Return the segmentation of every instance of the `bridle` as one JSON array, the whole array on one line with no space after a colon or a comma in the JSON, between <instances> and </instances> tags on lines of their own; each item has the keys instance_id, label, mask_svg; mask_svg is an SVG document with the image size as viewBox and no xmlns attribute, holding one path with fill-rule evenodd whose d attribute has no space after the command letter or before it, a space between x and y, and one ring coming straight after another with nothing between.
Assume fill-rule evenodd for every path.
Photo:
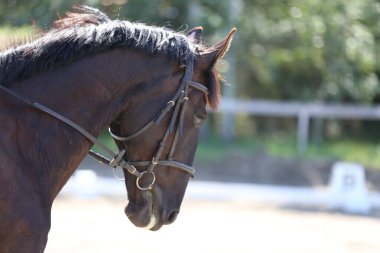
<instances>
[{"instance_id":1,"label":"bridle","mask_svg":"<svg viewBox=\"0 0 380 253\"><path fill-rule=\"evenodd\" d=\"M159 146L152 160L129 162L129 166L125 167L129 173L137 177L136 181L136 185L139 189L144 190L151 189L155 181L155 175L153 171L156 165L161 165L176 168L188 173L193 176L195 172L195 169L181 162L175 161L173 159L176 146L180 136L183 134L183 125L185 108L186 108L188 100L188 94L189 86L207 95L207 88L203 85L193 81L187 81L184 86L179 89L173 98L167 104L161 112L152 120L143 127L134 133L128 136L120 136L114 132L109 127L109 131L114 140L125 143L127 141L137 137L153 126L159 124L163 117L174 107L174 110L165 133L159 144ZM160 160L161 154L166 145L168 138L173 131L176 123L177 123L177 128L176 126L174 137L167 160ZM120 152L117 158L112 161L110 165L113 166L113 163L119 164L126 151L124 148ZM150 176L151 180L148 186L142 186L140 181L143 177L147 178ZM137 171L135 168L141 166L148 166L146 170L142 172ZM93 155L93 151L89 154Z\"/></svg>"},{"instance_id":2,"label":"bridle","mask_svg":"<svg viewBox=\"0 0 380 253\"><path fill-rule=\"evenodd\" d=\"M126 167L126 163L123 159L127 149L122 149L117 156L108 164L113 167L116 165L125 169L132 175L136 176L136 186L141 190L151 190L155 182L155 174L153 170L157 165L161 165L175 168L188 173L193 176L195 172L194 168L181 162L173 160L174 152L180 136L183 134L183 126L185 110L188 100L189 87L193 88L198 91L203 93L207 98L208 92L207 87L202 84L195 82L191 80L193 72L193 60L192 56L187 65L179 88L172 99L168 101L166 105L157 116L136 132L128 136L121 136L112 131L111 127L109 128L109 132L115 141L122 142L126 148L125 142L139 136L153 126L159 124L166 114L174 107L174 110L166 131L160 142L157 150L152 160L128 162ZM162 152L166 145L168 138L173 132L176 124L177 124L175 131L174 138L171 145L170 151L166 160L160 160ZM146 170L140 173L135 167L147 166ZM149 182L148 184L142 185L143 178ZM90 155L97 157L97 155L92 151L90 151Z\"/></svg>"},{"instance_id":3,"label":"bridle","mask_svg":"<svg viewBox=\"0 0 380 253\"><path fill-rule=\"evenodd\" d=\"M195 169L181 162L175 161L173 159L176 146L180 136L183 134L183 125L185 108L186 108L188 100L188 89L191 87L207 95L208 92L206 87L193 81L187 81L182 89L180 88L175 95L167 104L161 112L152 120L143 127L134 133L128 136L121 136L113 132L111 128L109 128L109 132L115 141L123 142L126 147L125 142L139 136L153 126L159 124L163 117L174 107L174 110L166 131L160 142L157 150L152 159L153 160L129 162L130 166L134 167L130 169L126 168L128 172L137 177L136 181L136 185L139 189L144 190L151 189L155 181L155 176L153 169L158 165L173 167L188 173L193 176L195 172ZM162 152L166 145L168 137L172 134L176 123L177 125L167 160L160 160ZM150 183L146 186L142 186L140 181L143 177L147 178L150 177ZM122 149L119 154L121 156L114 161L118 164L118 160L125 156L126 149ZM140 167L143 166L148 166L146 170L142 172L137 171L135 167ZM93 155L93 151L89 154Z\"/></svg>"},{"instance_id":4,"label":"bridle","mask_svg":"<svg viewBox=\"0 0 380 253\"><path fill-rule=\"evenodd\" d=\"M173 97L155 118L133 134L129 136L120 136L109 129L110 134L116 141L124 143L142 134L151 127L158 124L167 113L174 107L174 110L165 133L154 156L151 161L137 161L131 162L124 159L126 149L119 150L119 154L114 152L98 140L86 130L74 122L60 114L37 102L34 102L2 85L0 87L3 91L27 104L32 107L53 117L65 123L83 135L101 149L113 159L109 159L91 150L89 154L98 161L113 168L120 167L136 177L136 186L141 190L152 190L156 178L153 169L158 165L172 167L188 173L193 176L195 172L194 168L181 162L172 160L179 137L183 134L183 127L184 115L188 100L189 87L201 92L207 97L208 93L207 87L202 84L192 81L194 58L193 54L189 53L187 57L185 72L178 90ZM161 154L166 144L167 139L176 127L175 134L167 160L160 160ZM141 172L135 167L147 166L146 170ZM142 186L142 181L149 181Z\"/></svg>"}]
</instances>

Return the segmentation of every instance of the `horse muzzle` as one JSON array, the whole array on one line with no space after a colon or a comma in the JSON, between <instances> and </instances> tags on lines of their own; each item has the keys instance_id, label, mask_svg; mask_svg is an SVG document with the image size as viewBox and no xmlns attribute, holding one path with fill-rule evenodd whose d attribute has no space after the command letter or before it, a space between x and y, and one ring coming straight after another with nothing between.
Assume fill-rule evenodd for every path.
<instances>
[{"instance_id":1,"label":"horse muzzle","mask_svg":"<svg viewBox=\"0 0 380 253\"><path fill-rule=\"evenodd\" d=\"M157 191L157 187L154 187L152 190L143 192L143 197L138 202L130 201L125 209L125 213L131 222L137 227L144 228L152 231L156 231L160 229L163 225L169 225L175 221L179 213L179 208L162 208L163 205L159 191Z\"/></svg>"}]
</instances>

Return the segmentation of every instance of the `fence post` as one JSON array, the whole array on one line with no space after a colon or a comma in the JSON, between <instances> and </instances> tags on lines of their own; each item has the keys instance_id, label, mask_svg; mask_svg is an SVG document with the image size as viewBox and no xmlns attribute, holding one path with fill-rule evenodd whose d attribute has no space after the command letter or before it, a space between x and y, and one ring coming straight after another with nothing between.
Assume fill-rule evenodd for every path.
<instances>
[{"instance_id":1,"label":"fence post","mask_svg":"<svg viewBox=\"0 0 380 253\"><path fill-rule=\"evenodd\" d=\"M310 116L308 110L306 109L301 109L298 114L298 127L297 132L298 130L297 137L297 149L299 154L302 154L306 152L308 145L309 125L309 120Z\"/></svg>"}]
</instances>

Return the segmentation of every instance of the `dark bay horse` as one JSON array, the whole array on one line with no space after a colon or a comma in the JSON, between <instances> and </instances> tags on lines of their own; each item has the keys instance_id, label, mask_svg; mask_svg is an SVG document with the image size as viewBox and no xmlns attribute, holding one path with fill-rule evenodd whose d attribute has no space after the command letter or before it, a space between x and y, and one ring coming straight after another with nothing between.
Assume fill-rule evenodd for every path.
<instances>
[{"instance_id":1,"label":"dark bay horse","mask_svg":"<svg viewBox=\"0 0 380 253\"><path fill-rule=\"evenodd\" d=\"M44 251L51 222L51 206L57 195L94 144L93 139L108 127L120 151L111 162L112 167L119 166L123 168L129 202L124 212L135 226L156 230L176 220L189 178L193 173L192 163L198 141L199 127L207 115L206 106L216 108L219 100L220 86L215 64L227 52L235 30L231 31L225 39L210 47L201 46L201 27L194 28L185 35L167 29L119 20L111 20L98 10L87 7L82 7L56 22L56 27L28 43L0 53L0 253L15 252L32 253Z\"/></svg>"}]
</instances>

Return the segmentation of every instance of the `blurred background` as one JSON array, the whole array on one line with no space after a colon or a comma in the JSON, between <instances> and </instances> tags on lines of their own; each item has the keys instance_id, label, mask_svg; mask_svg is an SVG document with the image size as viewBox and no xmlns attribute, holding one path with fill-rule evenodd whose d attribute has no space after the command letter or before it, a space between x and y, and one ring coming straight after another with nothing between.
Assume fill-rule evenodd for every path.
<instances>
[{"instance_id":1,"label":"blurred background","mask_svg":"<svg viewBox=\"0 0 380 253\"><path fill-rule=\"evenodd\" d=\"M216 212L220 209L218 205L237 206L235 211L252 212L245 219L253 218L257 223L279 219L291 208L292 212L299 212L314 221L319 219L315 215L324 215L321 220L332 222L341 212L350 214L347 218L351 224L357 222L363 225L363 219L371 225L360 228L369 232L374 224L380 225L378 211L380 204L377 193L380 189L380 55L380 2L376 0L337 0L333 1L301 0L268 1L260 0L195 0L189 1L169 0L1 0L0 5L0 48L4 49L31 38L33 34L50 28L53 21L77 4L84 4L101 9L114 19L126 19L159 26L166 26L178 31L185 31L195 26L204 26L203 43L210 45L223 38L232 27L237 27L238 31L228 54L218 67L225 79L223 87L223 101L218 111L210 113L208 120L203 129L196 157L197 176L189 188L188 203L199 205L195 208L189 204L189 210L209 209ZM357 234L350 234L345 244L334 244L343 241L341 237L327 244L332 250L327 252L380 252L380 244L367 238L357 242ZM360 207L352 212L342 207L331 205L331 193L343 188L352 192L338 194L358 199ZM318 223L320 240L310 239L317 236L314 229L306 240L308 244L317 246L326 242L324 226ZM99 176L110 177L109 172L87 160L82 164L81 170L93 169ZM221 202L213 203L214 207L203 207L199 202L212 201L236 190L236 194ZM292 247L284 242L281 252L315 252L311 249ZM263 252L276 252L280 250L262 237ZM246 233L261 237L255 229L255 222L248 223L251 229L244 227ZM254 252L254 242L247 244L237 252ZM341 227L337 232L358 231L358 227ZM261 205L251 208L253 203L264 202L273 208L263 209ZM296 236L305 235L308 228L301 226L299 232L291 235ZM100 138L112 147L112 142L106 133ZM116 204L104 199L100 202L107 208ZM256 217L267 212L274 212L272 216ZM236 219L227 211L222 217ZM282 235L278 233L271 237L277 241ZM231 230L244 228L230 224ZM65 209L64 202L59 202L58 207ZM268 225L263 225L260 231L267 231ZM57 247L48 252L62 252ZM300 216L289 217L285 215L284 221ZM219 194L211 190L220 187ZM91 207L95 202L86 200ZM334 168L337 176L332 180ZM204 184L211 181L218 184Z\"/></svg>"},{"instance_id":2,"label":"blurred background","mask_svg":"<svg viewBox=\"0 0 380 253\"><path fill-rule=\"evenodd\" d=\"M380 100L380 2L373 0L334 1L329 3L318 1L284 1L280 3L269 1L241 0L231 1L203 0L191 1L169 0L90 0L86 1L70 0L5 0L0 2L0 31L1 41L23 39L22 33L30 31L48 29L54 20L69 10L76 4L87 4L101 9L111 17L170 27L175 30L182 31L201 24L204 28L204 44L211 44L222 38L233 27L237 27L238 31L231 49L225 61L219 66L219 70L224 74L227 86L223 87L225 96L230 98L292 102L297 101L305 103L341 103L362 106L376 105ZM223 113L223 105L220 112L211 116L202 140L207 140L209 146L200 149L199 159L204 160L224 157L229 148L244 150L251 153L262 152L270 156L289 158L297 157L302 150L302 159L336 160L342 159L361 163L374 170L380 168L379 142L380 136L378 114L368 115L353 115L349 120L322 116L309 115L308 140L307 146L299 147L298 124L299 119L296 108L291 113L261 113L233 110L232 115ZM213 157L208 157L203 150L211 150ZM5 42L0 45L5 48L10 44ZM268 112L273 104L269 103Z\"/></svg>"}]
</instances>

